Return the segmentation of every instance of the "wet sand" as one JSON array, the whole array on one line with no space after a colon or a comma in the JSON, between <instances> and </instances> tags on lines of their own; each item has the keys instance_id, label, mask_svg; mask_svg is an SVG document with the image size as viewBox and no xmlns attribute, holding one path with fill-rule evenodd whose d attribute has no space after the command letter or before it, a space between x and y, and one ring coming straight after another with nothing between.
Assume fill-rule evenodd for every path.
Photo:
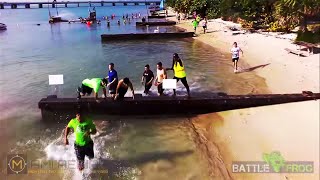
<instances>
[{"instance_id":1,"label":"wet sand","mask_svg":"<svg viewBox=\"0 0 320 180\"><path fill-rule=\"evenodd\" d=\"M217 153L212 153L211 159L219 159L221 167L223 164L231 176L222 176L227 179L319 179L319 101L311 101L307 102L294 103L238 110L228 111L215 114L205 115L192 119L192 123L201 131L205 129L206 131L202 133L208 141L206 148L211 148ZM223 52L229 53L233 42L237 42L244 52L244 56L240 56L240 60L238 64L241 69L248 69L255 72L260 76L265 79L271 93L299 93L305 90L319 92L319 62L320 58L319 54L310 55L306 52L307 57L299 57L296 55L287 53L284 48L296 49L289 39L282 39L255 33L249 33L236 35L232 35L232 31L228 30L227 26L238 26L235 24L218 20L209 20L207 33L203 35L203 29L199 26L197 29L197 36L193 38L201 41ZM267 174L250 174L232 173L232 161L263 161L262 153L270 153L274 151L279 151L286 161L314 161L314 174L287 174L283 173ZM190 20L186 21L182 21L178 26L193 32L192 24ZM171 20L177 20L174 16ZM210 146L212 143L214 147Z\"/></svg>"}]
</instances>

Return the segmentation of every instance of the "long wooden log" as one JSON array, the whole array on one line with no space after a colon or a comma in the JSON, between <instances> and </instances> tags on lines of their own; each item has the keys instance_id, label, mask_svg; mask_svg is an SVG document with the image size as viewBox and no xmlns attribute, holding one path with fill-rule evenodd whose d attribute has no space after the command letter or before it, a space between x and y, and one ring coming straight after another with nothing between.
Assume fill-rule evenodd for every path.
<instances>
[{"instance_id":1,"label":"long wooden log","mask_svg":"<svg viewBox=\"0 0 320 180\"><path fill-rule=\"evenodd\" d=\"M153 22L136 22L136 26L148 26L146 25L151 26L169 26L176 25L176 22L174 21L158 21Z\"/></svg>"},{"instance_id":2,"label":"long wooden log","mask_svg":"<svg viewBox=\"0 0 320 180\"><path fill-rule=\"evenodd\" d=\"M175 32L173 33L144 33L126 34L102 34L101 37L102 41L113 41L128 40L147 39L162 39L175 38L173 39L180 38L184 38L193 37L195 33L191 32Z\"/></svg>"},{"instance_id":3,"label":"long wooden log","mask_svg":"<svg viewBox=\"0 0 320 180\"><path fill-rule=\"evenodd\" d=\"M320 99L320 93L309 93L307 94L273 94L251 95L225 95L227 94L219 95L215 94L215 95L203 97L193 97L189 99L186 97L142 97L142 95L136 95L134 99L127 97L120 101L115 101L110 98L102 99L100 103L96 102L94 98L84 98L80 99L72 98L58 98L55 96L41 99L38 105L42 112L74 111L78 108L81 107L84 111L97 114L124 115L162 114L200 114L216 112L237 109L271 105L295 102L314 100Z\"/></svg>"},{"instance_id":4,"label":"long wooden log","mask_svg":"<svg viewBox=\"0 0 320 180\"><path fill-rule=\"evenodd\" d=\"M147 17L149 18L147 19L163 19L169 17L174 17L172 16L158 15L152 15Z\"/></svg>"}]
</instances>

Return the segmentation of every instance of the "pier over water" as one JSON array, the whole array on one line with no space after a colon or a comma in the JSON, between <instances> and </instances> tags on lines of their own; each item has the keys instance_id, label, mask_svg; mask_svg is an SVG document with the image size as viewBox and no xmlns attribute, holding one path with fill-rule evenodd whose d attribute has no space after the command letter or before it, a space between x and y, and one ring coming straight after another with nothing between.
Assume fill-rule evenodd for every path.
<instances>
[{"instance_id":1,"label":"pier over water","mask_svg":"<svg viewBox=\"0 0 320 180\"><path fill-rule=\"evenodd\" d=\"M41 1L17 2L0 2L0 9L11 8L11 9L24 8L31 8L32 5L38 7L38 8L42 8L45 6L44 5L53 7L54 9L56 6L63 7L70 7L72 4L72 7L82 7L89 6L87 7L96 6L108 6L125 5L123 6L132 5L148 5L153 4L160 5L161 0L108 0L106 1L53 1L49 2Z\"/></svg>"}]
</instances>

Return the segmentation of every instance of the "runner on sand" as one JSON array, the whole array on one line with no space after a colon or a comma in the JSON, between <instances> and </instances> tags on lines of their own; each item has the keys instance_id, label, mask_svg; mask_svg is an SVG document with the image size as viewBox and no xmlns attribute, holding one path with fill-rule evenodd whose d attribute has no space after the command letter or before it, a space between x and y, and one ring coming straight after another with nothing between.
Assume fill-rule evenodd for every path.
<instances>
[{"instance_id":1,"label":"runner on sand","mask_svg":"<svg viewBox=\"0 0 320 180\"><path fill-rule=\"evenodd\" d=\"M237 46L237 43L235 42L234 41L233 46L231 49L232 56L232 60L234 67L234 72L238 72L238 68L237 64L239 60L240 51L242 52L242 56L243 56L243 52L241 48Z\"/></svg>"}]
</instances>

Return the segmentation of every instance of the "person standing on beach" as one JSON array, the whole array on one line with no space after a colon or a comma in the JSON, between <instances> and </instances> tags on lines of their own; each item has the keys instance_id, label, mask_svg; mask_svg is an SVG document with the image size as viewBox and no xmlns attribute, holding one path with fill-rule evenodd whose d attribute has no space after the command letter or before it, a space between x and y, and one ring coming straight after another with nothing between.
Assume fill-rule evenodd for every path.
<instances>
[{"instance_id":1,"label":"person standing on beach","mask_svg":"<svg viewBox=\"0 0 320 180\"><path fill-rule=\"evenodd\" d=\"M107 86L109 89L109 94L111 94L113 98L114 97L116 93L116 89L118 84L118 76L117 72L114 68L114 63L110 63L108 69L109 67L108 76L107 76L109 83L108 82Z\"/></svg>"},{"instance_id":2,"label":"person standing on beach","mask_svg":"<svg viewBox=\"0 0 320 180\"><path fill-rule=\"evenodd\" d=\"M74 146L75 152L78 162L78 168L80 172L84 169L84 165L85 155L86 157L87 155L90 160L94 158L94 148L93 150L94 145L93 141L90 136L91 134L95 134L97 131L92 119L83 116L81 110L78 110L77 114L76 112L76 118L72 119L68 124L65 129L65 136L64 141L65 145L69 145L68 136L69 133L72 128L73 130L75 135L75 139Z\"/></svg>"},{"instance_id":3,"label":"person standing on beach","mask_svg":"<svg viewBox=\"0 0 320 180\"><path fill-rule=\"evenodd\" d=\"M196 18L195 18L198 23L200 22L201 18L199 14L198 14Z\"/></svg>"},{"instance_id":4,"label":"person standing on beach","mask_svg":"<svg viewBox=\"0 0 320 180\"><path fill-rule=\"evenodd\" d=\"M234 42L233 45L232 49L231 47L232 60L234 67L234 72L238 72L238 68L237 64L239 60L240 52L240 51L242 52L242 56L243 56L243 52L241 48L237 46L237 42Z\"/></svg>"},{"instance_id":5,"label":"person standing on beach","mask_svg":"<svg viewBox=\"0 0 320 180\"><path fill-rule=\"evenodd\" d=\"M167 79L167 75L166 71L163 67L161 62L158 62L157 65L157 76L155 80L155 86L157 86L158 91L158 95L161 96L162 96L164 91L163 86L163 79Z\"/></svg>"},{"instance_id":6,"label":"person standing on beach","mask_svg":"<svg viewBox=\"0 0 320 180\"><path fill-rule=\"evenodd\" d=\"M174 78L172 79L176 79L178 83L179 81L180 79L182 83L185 87L187 89L188 97L190 97L190 90L189 86L187 82L185 69L182 61L177 53L175 53L173 54L173 58L172 67L170 68L165 69L168 70L173 70L174 72ZM176 95L176 91L174 88L174 96Z\"/></svg>"},{"instance_id":7,"label":"person standing on beach","mask_svg":"<svg viewBox=\"0 0 320 180\"><path fill-rule=\"evenodd\" d=\"M204 35L206 33L207 27L207 20L205 16L202 23L203 31L204 29Z\"/></svg>"},{"instance_id":8,"label":"person standing on beach","mask_svg":"<svg viewBox=\"0 0 320 180\"><path fill-rule=\"evenodd\" d=\"M193 20L192 23L193 23L194 33L196 33L197 25L198 27L198 22L195 20Z\"/></svg>"},{"instance_id":9,"label":"person standing on beach","mask_svg":"<svg viewBox=\"0 0 320 180\"><path fill-rule=\"evenodd\" d=\"M196 33L196 30L199 24L200 20L200 15L197 15L199 16L195 16L197 17L192 21L194 29L194 33Z\"/></svg>"},{"instance_id":10,"label":"person standing on beach","mask_svg":"<svg viewBox=\"0 0 320 180\"><path fill-rule=\"evenodd\" d=\"M145 70L142 76L142 78L141 83L145 85L145 88L144 93L147 94L148 94L151 87L152 87L152 83L154 79L154 75L152 71L151 72L150 67L148 64L145 66Z\"/></svg>"}]
</instances>

